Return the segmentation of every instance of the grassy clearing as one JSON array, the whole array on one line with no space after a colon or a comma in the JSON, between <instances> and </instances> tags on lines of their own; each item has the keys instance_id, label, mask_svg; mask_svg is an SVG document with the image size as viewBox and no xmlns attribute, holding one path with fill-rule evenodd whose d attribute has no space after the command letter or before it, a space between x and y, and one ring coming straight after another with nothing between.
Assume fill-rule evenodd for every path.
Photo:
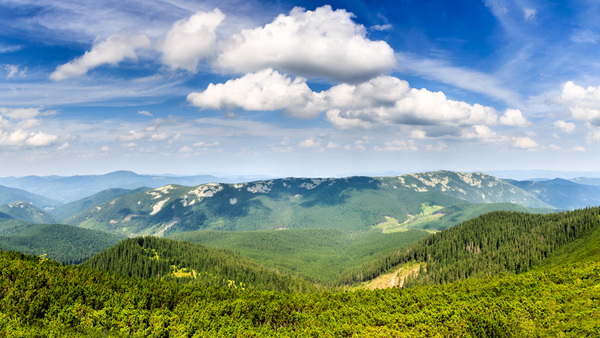
<instances>
[{"instance_id":1,"label":"grassy clearing","mask_svg":"<svg viewBox=\"0 0 600 338\"><path fill-rule=\"evenodd\" d=\"M421 209L421 213L417 215L408 215L408 219L404 222L400 223L397 219L389 216L384 216L386 220L376 225L374 228L381 230L382 233L386 234L406 231L410 229L416 229L420 228L424 225L440 219L445 214L436 212L444 208L444 207L436 205L430 205L426 203L423 203Z\"/></svg>"}]
</instances>

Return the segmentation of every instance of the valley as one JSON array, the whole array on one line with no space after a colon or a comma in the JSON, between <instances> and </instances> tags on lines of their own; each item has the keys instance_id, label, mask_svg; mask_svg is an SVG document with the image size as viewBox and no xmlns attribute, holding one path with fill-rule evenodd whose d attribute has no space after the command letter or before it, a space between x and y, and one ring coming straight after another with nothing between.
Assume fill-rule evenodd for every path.
<instances>
[{"instance_id":1,"label":"valley","mask_svg":"<svg viewBox=\"0 0 600 338\"><path fill-rule=\"evenodd\" d=\"M16 201L0 206L0 255L2 276L14 276L0 282L0 292L16 294L29 293L34 300L29 306L10 297L0 301L0 333L16 331L94 336L101 332L118 337L118 332L144 336L170 332L169 336L185 336L186 329L214 336L228 336L233 332L265 336L312 335L329 329L332 336L344 335L350 327L353 333L370 337L375 329L385 336L421 332L449 332L479 336L479 332L510 332L512 336L558 333L572 330L589 334L595 326L581 326L569 317L592 309L587 300L598 292L594 276L600 250L600 210L596 207L564 211L585 203L584 195L596 187L572 182L557 185L548 181L544 193L538 192L539 184L498 179L487 174L440 171L389 177L290 178L238 183L208 183L190 187L170 184L155 188L113 188L45 210L28 201ZM525 306L513 291L535 300L549 292L577 291L583 305L566 308L546 300ZM87 297L67 299L57 292L70 293L79 279L91 281L79 288ZM136 312L141 322L126 322L128 311ZM331 325L323 316L341 316L339 323ZM203 299L202 312L188 297ZM205 324L189 320L200 311ZM125 311L123 304L134 300L136 305ZM79 311L78 320L73 320L69 311ZM31 287L19 284L18 280L28 280ZM46 292L34 285L50 285ZM591 322L600 325L600 318L592 317ZM398 326L399 321L417 326ZM423 311L423 304L434 307Z\"/></svg>"}]
</instances>

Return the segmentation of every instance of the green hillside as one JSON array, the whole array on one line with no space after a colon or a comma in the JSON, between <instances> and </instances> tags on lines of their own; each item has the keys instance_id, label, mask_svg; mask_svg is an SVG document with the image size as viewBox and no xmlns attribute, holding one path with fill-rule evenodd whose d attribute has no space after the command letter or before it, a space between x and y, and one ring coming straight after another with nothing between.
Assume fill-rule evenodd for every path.
<instances>
[{"instance_id":1,"label":"green hillside","mask_svg":"<svg viewBox=\"0 0 600 338\"><path fill-rule=\"evenodd\" d=\"M41 209L37 208L29 203L22 201L17 201L4 205L0 205L0 218L15 219L20 220L31 223L58 223L55 217Z\"/></svg>"},{"instance_id":2,"label":"green hillside","mask_svg":"<svg viewBox=\"0 0 600 338\"><path fill-rule=\"evenodd\" d=\"M379 178L383 184L391 185L398 188L402 187L418 192L433 191L442 193L446 195L456 197L472 203L513 203L530 208L542 208L555 209L555 207L545 203L527 192L507 182L484 173L470 173L446 171L439 171L409 174L396 177L391 177Z\"/></svg>"},{"instance_id":3,"label":"green hillside","mask_svg":"<svg viewBox=\"0 0 600 338\"><path fill-rule=\"evenodd\" d=\"M63 220L76 215L87 209L115 198L128 194L149 190L149 188L139 188L134 190L115 188L99 192L91 196L65 204L58 207L50 211L51 214L55 216L59 220Z\"/></svg>"},{"instance_id":4,"label":"green hillside","mask_svg":"<svg viewBox=\"0 0 600 338\"><path fill-rule=\"evenodd\" d=\"M306 229L302 230L283 230L240 232L214 231L199 231L177 234L169 238L197 243L212 247L234 250L267 266L283 272L299 275L321 283L332 283L338 275L349 269L354 268L392 250L406 247L429 235L427 231L415 230L386 234L376 230L369 231L357 234L349 234L343 231L335 229Z\"/></svg>"},{"instance_id":5,"label":"green hillside","mask_svg":"<svg viewBox=\"0 0 600 338\"><path fill-rule=\"evenodd\" d=\"M0 248L4 250L10 250L17 251L33 255L38 255L47 254L47 258L70 264L77 264L82 262L97 253L116 244L125 238L121 236L60 224L33 224L15 220L2 220L0 223Z\"/></svg>"},{"instance_id":6,"label":"green hillside","mask_svg":"<svg viewBox=\"0 0 600 338\"><path fill-rule=\"evenodd\" d=\"M495 211L510 211L526 213L536 213L545 214L557 211L551 209L533 208L527 208L517 204L509 203L492 203L488 204L459 204L443 208L433 214L441 216L438 219L430 221L420 227L424 229L440 230L448 228L477 217L481 215Z\"/></svg>"},{"instance_id":7,"label":"green hillside","mask_svg":"<svg viewBox=\"0 0 600 338\"><path fill-rule=\"evenodd\" d=\"M263 291L191 286L151 279L134 278L75 266L62 266L56 263L25 255L0 251L0 292L5 296L0 299L0 336L57 337L192 337L485 337L596 337L600 332L600 264L596 261L519 274L472 280L442 286L331 293L289 294Z\"/></svg>"},{"instance_id":8,"label":"green hillside","mask_svg":"<svg viewBox=\"0 0 600 338\"><path fill-rule=\"evenodd\" d=\"M0 185L0 205L11 203L17 201L25 201L32 204L38 208L45 210L50 210L55 207L61 204L60 202L47 198L43 196L34 194L27 191L15 188L11 188Z\"/></svg>"},{"instance_id":9,"label":"green hillside","mask_svg":"<svg viewBox=\"0 0 600 338\"><path fill-rule=\"evenodd\" d=\"M542 215L499 211L486 214L435 234L422 240L407 250L397 251L382 256L373 261L347 273L337 281L342 284L350 284L371 280L382 274L403 264L417 263L421 266L413 275L408 277L404 285L408 286L452 283L470 278L479 278L496 275L500 273L522 273L538 266L557 249L587 235L600 224L600 207L567 212Z\"/></svg>"},{"instance_id":10,"label":"green hillside","mask_svg":"<svg viewBox=\"0 0 600 338\"><path fill-rule=\"evenodd\" d=\"M550 207L518 188L488 175L445 172L436 172L427 177L431 181L420 180L409 175L383 178L361 177L318 179L291 178L235 184L206 184L195 187L170 185L148 191L119 197L90 208L75 216L67 219L65 223L82 227L127 235L153 235L162 236L175 233L199 230L212 230L241 231L314 228L323 229L338 229L348 232L359 232L369 230L373 226L386 221L386 216L402 223L423 212L423 207L446 207L471 201L482 203L514 203L542 207Z\"/></svg>"},{"instance_id":11,"label":"green hillside","mask_svg":"<svg viewBox=\"0 0 600 338\"><path fill-rule=\"evenodd\" d=\"M569 264L574 264L584 262L600 262L600 227L595 227L594 229L572 242L561 247L554 252L545 260L540 264L539 268L542 269L558 267Z\"/></svg>"},{"instance_id":12,"label":"green hillside","mask_svg":"<svg viewBox=\"0 0 600 338\"><path fill-rule=\"evenodd\" d=\"M82 264L87 267L106 271L111 271L126 275L147 278L158 278L162 280L172 280L182 283L209 286L232 287L248 289L273 290L288 292L299 292L316 291L316 287L311 283L296 277L279 273L263 267L239 254L229 250L211 248L198 244L148 236L128 239L95 255Z\"/></svg>"}]
</instances>

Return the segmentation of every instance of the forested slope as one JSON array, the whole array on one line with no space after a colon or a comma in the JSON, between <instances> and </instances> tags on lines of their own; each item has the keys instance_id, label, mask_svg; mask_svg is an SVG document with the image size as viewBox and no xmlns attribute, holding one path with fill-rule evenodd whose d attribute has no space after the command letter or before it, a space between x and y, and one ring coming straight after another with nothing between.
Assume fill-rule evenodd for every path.
<instances>
[{"instance_id":1,"label":"forested slope","mask_svg":"<svg viewBox=\"0 0 600 338\"><path fill-rule=\"evenodd\" d=\"M0 222L0 248L4 250L12 250L34 255L39 255L46 254L48 258L70 264L79 264L93 255L116 244L126 238L122 236L60 224L34 224L16 220L5 220Z\"/></svg>"},{"instance_id":2,"label":"forested slope","mask_svg":"<svg viewBox=\"0 0 600 338\"><path fill-rule=\"evenodd\" d=\"M348 270L364 264L393 249L406 247L428 236L428 232L420 230L410 230L402 232L383 234L377 230L372 230L360 233L349 234L341 230L333 229L291 229L287 230L243 231L197 231L177 234L169 238L197 243L212 247L234 250L265 265L279 271L301 276L320 283L332 284L340 274Z\"/></svg>"},{"instance_id":3,"label":"forested slope","mask_svg":"<svg viewBox=\"0 0 600 338\"><path fill-rule=\"evenodd\" d=\"M333 293L289 294L251 290L191 286L151 279L136 278L74 266L64 266L23 254L0 252L0 335L8 336L167 337L326 337L569 337L599 336L600 330L600 265L597 261L492 278L476 279L443 286Z\"/></svg>"},{"instance_id":4,"label":"forested slope","mask_svg":"<svg viewBox=\"0 0 600 338\"><path fill-rule=\"evenodd\" d=\"M58 223L55 217L45 211L38 208L34 206L29 203L22 201L16 201L11 203L0 205L0 218L15 219L31 223Z\"/></svg>"},{"instance_id":5,"label":"forested slope","mask_svg":"<svg viewBox=\"0 0 600 338\"><path fill-rule=\"evenodd\" d=\"M124 275L147 278L156 278L164 280L173 280L181 283L208 286L232 287L249 289L272 290L288 292L304 292L317 290L313 284L305 280L265 268L256 263L233 251L206 247L199 244L154 237L139 237L129 239L101 252L87 260L83 265L90 268L119 273Z\"/></svg>"},{"instance_id":6,"label":"forested slope","mask_svg":"<svg viewBox=\"0 0 600 338\"><path fill-rule=\"evenodd\" d=\"M129 194L149 190L149 188L142 187L134 190L115 188L104 190L93 195L62 205L50 211L51 214L55 216L59 220L64 220L78 214L87 209L115 198Z\"/></svg>"},{"instance_id":7,"label":"forested slope","mask_svg":"<svg viewBox=\"0 0 600 338\"><path fill-rule=\"evenodd\" d=\"M376 260L342 276L338 281L341 284L351 284L371 280L397 266L406 263L421 263L421 268L416 278L409 277L404 286L439 284L450 283L471 278L477 278L496 275L503 272L512 273L525 272L538 265L555 250L587 234L600 224L600 207L567 212L542 215L499 211L486 214L435 234L426 238L408 249L401 249L380 257Z\"/></svg>"}]
</instances>

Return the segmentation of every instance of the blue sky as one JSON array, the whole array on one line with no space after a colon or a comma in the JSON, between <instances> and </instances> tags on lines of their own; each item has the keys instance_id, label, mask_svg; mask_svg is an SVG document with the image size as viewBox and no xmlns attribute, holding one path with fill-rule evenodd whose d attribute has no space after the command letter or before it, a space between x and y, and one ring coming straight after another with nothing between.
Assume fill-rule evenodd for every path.
<instances>
[{"instance_id":1,"label":"blue sky","mask_svg":"<svg viewBox=\"0 0 600 338\"><path fill-rule=\"evenodd\" d=\"M336 1L332 2L232 1L58 1L3 0L0 9L0 176L99 174L119 169L146 173L296 176L324 176L422 171L442 169L472 171L545 169L571 171L596 171L600 163L600 65L598 61L600 36L600 4L596 1L555 2L511 0L456 1Z\"/></svg>"}]
</instances>

